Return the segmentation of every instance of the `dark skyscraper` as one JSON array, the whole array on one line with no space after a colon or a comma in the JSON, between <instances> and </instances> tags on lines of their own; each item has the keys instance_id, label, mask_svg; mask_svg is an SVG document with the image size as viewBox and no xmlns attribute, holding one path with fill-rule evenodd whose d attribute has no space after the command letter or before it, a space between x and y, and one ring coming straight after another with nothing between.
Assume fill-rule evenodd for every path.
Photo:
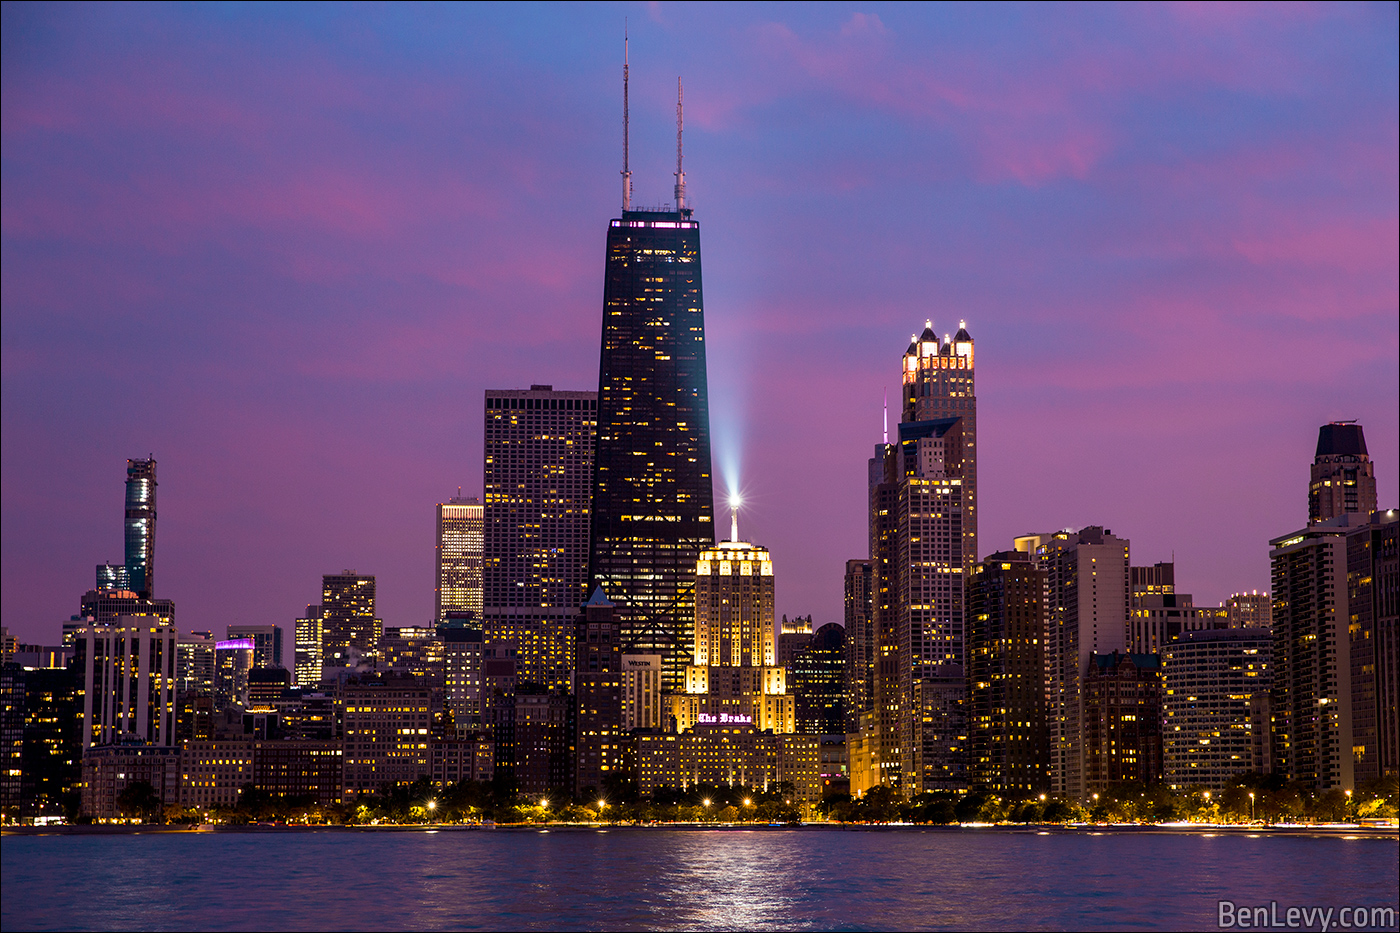
<instances>
[{"instance_id":1,"label":"dark skyscraper","mask_svg":"<svg viewBox=\"0 0 1400 933\"><path fill-rule=\"evenodd\" d=\"M153 591L155 526L156 522L156 461L152 459L128 459L125 508L125 569L129 588L143 598L151 599Z\"/></svg>"},{"instance_id":2,"label":"dark skyscraper","mask_svg":"<svg viewBox=\"0 0 1400 933\"><path fill-rule=\"evenodd\" d=\"M617 609L626 651L664 655L667 688L680 689L694 634L694 573L701 549L714 546L711 468L699 229L684 201L683 173L678 164L676 211L630 211L630 173L624 168L624 207L621 217L610 221L607 239L589 572L589 590L601 584Z\"/></svg>"}]
</instances>

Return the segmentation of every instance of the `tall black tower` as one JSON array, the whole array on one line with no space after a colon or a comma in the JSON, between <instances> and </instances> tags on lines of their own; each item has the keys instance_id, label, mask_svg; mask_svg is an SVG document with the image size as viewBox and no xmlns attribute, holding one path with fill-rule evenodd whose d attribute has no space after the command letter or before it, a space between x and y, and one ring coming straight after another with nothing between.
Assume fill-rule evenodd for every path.
<instances>
[{"instance_id":1,"label":"tall black tower","mask_svg":"<svg viewBox=\"0 0 1400 933\"><path fill-rule=\"evenodd\" d=\"M625 651L663 654L668 688L679 688L693 638L695 567L701 549L715 545L699 230L688 208L671 211L623 211L608 229L589 567L590 590L600 584L617 607Z\"/></svg>"}]
</instances>

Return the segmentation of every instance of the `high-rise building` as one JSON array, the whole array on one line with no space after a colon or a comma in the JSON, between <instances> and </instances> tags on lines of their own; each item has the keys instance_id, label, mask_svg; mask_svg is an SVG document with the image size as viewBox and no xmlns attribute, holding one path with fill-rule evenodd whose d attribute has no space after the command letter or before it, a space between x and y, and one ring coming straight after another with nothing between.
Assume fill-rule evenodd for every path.
<instances>
[{"instance_id":1,"label":"high-rise building","mask_svg":"<svg viewBox=\"0 0 1400 933\"><path fill-rule=\"evenodd\" d=\"M607 778L618 773L623 765L623 728L624 708L621 640L614 607L600 586L585 605L577 623L574 687L577 700L574 795L581 796L587 788L602 789Z\"/></svg>"},{"instance_id":2,"label":"high-rise building","mask_svg":"<svg viewBox=\"0 0 1400 933\"><path fill-rule=\"evenodd\" d=\"M555 391L550 385L535 385L527 390L486 390L483 633L487 646L509 653L518 663L520 680L568 693L574 660L572 650L575 620L585 599L589 536L589 502L597 403L595 392Z\"/></svg>"},{"instance_id":3,"label":"high-rise building","mask_svg":"<svg viewBox=\"0 0 1400 933\"><path fill-rule=\"evenodd\" d=\"M1017 537L1015 548L1034 555L1037 564L1048 572L1048 614L1045 640L1046 664L1047 724L1050 742L1051 790L1058 796L1083 800L1088 793L1087 744L1084 681L1092 656L1124 654L1131 604L1129 542L1096 525L1078 531Z\"/></svg>"},{"instance_id":4,"label":"high-rise building","mask_svg":"<svg viewBox=\"0 0 1400 933\"><path fill-rule=\"evenodd\" d=\"M977 557L975 398L973 341L963 325L956 334L940 341L929 321L921 335L913 337L901 360L902 415L895 444L886 435L868 466L873 632L873 689L848 752L853 793L884 782L907 794L966 787L967 723L964 640L965 589Z\"/></svg>"},{"instance_id":5,"label":"high-rise building","mask_svg":"<svg viewBox=\"0 0 1400 933\"><path fill-rule=\"evenodd\" d=\"M1271 599L1269 594L1256 592L1233 594L1225 600L1221 607L1228 629L1246 629L1251 628L1270 629L1272 624Z\"/></svg>"},{"instance_id":6,"label":"high-rise building","mask_svg":"<svg viewBox=\"0 0 1400 933\"><path fill-rule=\"evenodd\" d=\"M483 606L484 513L480 499L457 496L437 505L437 575L435 621L442 622L447 611L470 611L479 622Z\"/></svg>"},{"instance_id":7,"label":"high-rise building","mask_svg":"<svg viewBox=\"0 0 1400 933\"><path fill-rule=\"evenodd\" d=\"M663 656L667 689L682 690L695 627L695 566L702 550L715 546L699 225L682 203L673 211L634 211L625 203L621 216L610 221L607 235L589 574L590 587L602 585L618 609L626 650Z\"/></svg>"},{"instance_id":8,"label":"high-rise building","mask_svg":"<svg viewBox=\"0 0 1400 933\"><path fill-rule=\"evenodd\" d=\"M383 633L383 622L375 616L376 581L374 575L361 575L352 569L339 574L324 575L322 593L323 669L350 667L356 658L375 649Z\"/></svg>"},{"instance_id":9,"label":"high-rise building","mask_svg":"<svg viewBox=\"0 0 1400 933\"><path fill-rule=\"evenodd\" d=\"M1160 656L1153 654L1114 653L1104 655L1092 653L1082 679L1083 795L1096 794L1124 781L1150 786L1162 780L1162 718L1163 688Z\"/></svg>"},{"instance_id":10,"label":"high-rise building","mask_svg":"<svg viewBox=\"0 0 1400 933\"><path fill-rule=\"evenodd\" d=\"M302 618L294 620L294 685L299 688L314 688L320 683L323 672L325 629L322 606L318 604L309 604Z\"/></svg>"},{"instance_id":11,"label":"high-rise building","mask_svg":"<svg viewBox=\"0 0 1400 933\"><path fill-rule=\"evenodd\" d=\"M177 681L176 688L178 694L212 694L214 687L216 642L211 633L203 632L180 634L177 639Z\"/></svg>"},{"instance_id":12,"label":"high-rise building","mask_svg":"<svg viewBox=\"0 0 1400 933\"><path fill-rule=\"evenodd\" d=\"M1294 533L1270 540L1273 635L1272 740L1275 773L1319 790L1354 788L1354 768L1350 647L1347 592L1347 532L1363 523L1358 515L1343 513Z\"/></svg>"},{"instance_id":13,"label":"high-rise building","mask_svg":"<svg viewBox=\"0 0 1400 933\"><path fill-rule=\"evenodd\" d=\"M1242 773L1264 770L1268 763L1255 761L1255 749L1262 745L1258 731L1268 729L1267 721L1258 722L1253 714L1256 696L1266 696L1270 688L1272 636L1267 629L1188 630L1163 647L1161 655L1165 686L1163 705L1163 750L1165 779L1175 790L1198 786L1213 790L1223 789L1230 779Z\"/></svg>"},{"instance_id":14,"label":"high-rise building","mask_svg":"<svg viewBox=\"0 0 1400 933\"><path fill-rule=\"evenodd\" d=\"M1362 426L1353 422L1334 422L1320 427L1314 462L1311 468L1308 501L1308 524L1325 522L1341 514L1354 513L1366 516L1377 509L1377 491L1373 465L1367 451Z\"/></svg>"},{"instance_id":15,"label":"high-rise building","mask_svg":"<svg viewBox=\"0 0 1400 933\"><path fill-rule=\"evenodd\" d=\"M1145 596L1159 596L1172 595L1176 593L1174 577L1174 562L1159 562L1151 566L1131 567L1131 582L1133 605L1136 609L1138 600Z\"/></svg>"},{"instance_id":16,"label":"high-rise building","mask_svg":"<svg viewBox=\"0 0 1400 933\"><path fill-rule=\"evenodd\" d=\"M109 562L96 565L96 575L95 590L127 590L131 589L125 565L114 565Z\"/></svg>"},{"instance_id":17,"label":"high-rise building","mask_svg":"<svg viewBox=\"0 0 1400 933\"><path fill-rule=\"evenodd\" d=\"M126 590L92 590L86 592L81 599L79 615L65 624L65 636L88 624L113 625L120 616L155 616L165 624L173 626L175 609L173 601L166 599L148 599Z\"/></svg>"},{"instance_id":18,"label":"high-rise building","mask_svg":"<svg viewBox=\"0 0 1400 933\"><path fill-rule=\"evenodd\" d=\"M215 668L214 711L218 713L235 706L246 707L249 702L250 671L254 668L256 647L252 638L232 638L215 643Z\"/></svg>"},{"instance_id":19,"label":"high-rise building","mask_svg":"<svg viewBox=\"0 0 1400 933\"><path fill-rule=\"evenodd\" d=\"M352 802L364 796L380 793L382 789L411 784L420 777L430 775L429 730L431 721L430 690L421 680L412 676L389 676L352 678L344 688L344 802Z\"/></svg>"},{"instance_id":20,"label":"high-rise building","mask_svg":"<svg viewBox=\"0 0 1400 933\"><path fill-rule=\"evenodd\" d=\"M467 610L448 610L447 618L437 628L443 640L445 705L452 715L456 730L460 734L477 730L482 727L483 637L475 617Z\"/></svg>"},{"instance_id":21,"label":"high-rise building","mask_svg":"<svg viewBox=\"0 0 1400 933\"><path fill-rule=\"evenodd\" d=\"M787 689L784 669L776 664L776 627L773 613L774 579L772 556L766 548L735 539L701 551L694 568L695 617L692 664L686 668L684 692L672 694L670 714L675 721L674 731L683 732L708 723L747 723L777 733L795 732L795 700ZM737 521L733 537L737 539Z\"/></svg>"},{"instance_id":22,"label":"high-rise building","mask_svg":"<svg viewBox=\"0 0 1400 933\"><path fill-rule=\"evenodd\" d=\"M1352 742L1356 782L1360 784L1400 770L1400 566L1400 514L1393 510L1372 512L1369 523L1347 534L1347 575L1353 732Z\"/></svg>"},{"instance_id":23,"label":"high-rise building","mask_svg":"<svg viewBox=\"0 0 1400 933\"><path fill-rule=\"evenodd\" d=\"M119 616L111 626L94 624L77 630L73 666L81 679L83 694L82 746L111 745L133 740L156 746L172 746L175 734L176 630L158 616Z\"/></svg>"},{"instance_id":24,"label":"high-rise building","mask_svg":"<svg viewBox=\"0 0 1400 933\"><path fill-rule=\"evenodd\" d=\"M797 732L810 735L839 736L845 733L845 688L846 633L843 626L834 622L823 625L810 635L805 646L795 653L787 667L789 684L795 700L795 727Z\"/></svg>"},{"instance_id":25,"label":"high-rise building","mask_svg":"<svg viewBox=\"0 0 1400 933\"><path fill-rule=\"evenodd\" d=\"M968 576L977 560L977 464L974 342L966 329L966 322L960 320L958 332L939 341L930 320L918 338L912 338L903 360L903 422L922 422L957 419L959 423L962 499L962 525L964 572Z\"/></svg>"},{"instance_id":26,"label":"high-rise building","mask_svg":"<svg viewBox=\"0 0 1400 933\"><path fill-rule=\"evenodd\" d=\"M872 562L868 559L847 560L844 583L846 674L845 733L852 734L859 733L861 713L873 711L876 646L874 616Z\"/></svg>"},{"instance_id":27,"label":"high-rise building","mask_svg":"<svg viewBox=\"0 0 1400 933\"><path fill-rule=\"evenodd\" d=\"M258 668L283 667L283 629L276 625L263 625L243 623L235 623L227 626L227 639L247 638L254 642L253 666Z\"/></svg>"},{"instance_id":28,"label":"high-rise building","mask_svg":"<svg viewBox=\"0 0 1400 933\"><path fill-rule=\"evenodd\" d=\"M155 533L156 523L156 461L152 459L128 459L125 504L125 570L130 588L142 598L151 600L153 593Z\"/></svg>"},{"instance_id":29,"label":"high-rise building","mask_svg":"<svg viewBox=\"0 0 1400 933\"><path fill-rule=\"evenodd\" d=\"M623 654L622 659L622 688L623 692L622 729L624 733L639 729L660 731L663 727L662 690L663 658L659 655Z\"/></svg>"},{"instance_id":30,"label":"high-rise building","mask_svg":"<svg viewBox=\"0 0 1400 933\"><path fill-rule=\"evenodd\" d=\"M1218 610L1194 607L1192 595L1178 592L1166 594L1149 594L1135 595L1129 621L1126 647L1128 652L1145 654L1160 653L1164 646L1184 632L1228 628L1228 620L1222 617Z\"/></svg>"},{"instance_id":31,"label":"high-rise building","mask_svg":"<svg viewBox=\"0 0 1400 933\"><path fill-rule=\"evenodd\" d=\"M796 656L805 649L810 643L814 630L811 616L796 616L790 621L785 614L779 624L776 646L777 664L787 671L790 679L792 671L791 663Z\"/></svg>"},{"instance_id":32,"label":"high-rise building","mask_svg":"<svg viewBox=\"0 0 1400 933\"><path fill-rule=\"evenodd\" d=\"M996 552L977 565L968 588L968 671L970 714L970 782L1003 795L1023 795L1048 789L1048 733L1046 728L1044 682L1046 606L1046 572L1036 567L1025 553L1017 551Z\"/></svg>"}]
</instances>

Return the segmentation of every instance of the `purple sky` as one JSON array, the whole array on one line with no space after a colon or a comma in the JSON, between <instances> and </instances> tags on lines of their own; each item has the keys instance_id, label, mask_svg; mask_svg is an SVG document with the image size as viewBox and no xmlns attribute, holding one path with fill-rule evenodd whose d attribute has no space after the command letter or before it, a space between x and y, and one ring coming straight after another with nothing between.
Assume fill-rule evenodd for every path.
<instances>
[{"instance_id":1,"label":"purple sky","mask_svg":"<svg viewBox=\"0 0 1400 933\"><path fill-rule=\"evenodd\" d=\"M176 600L182 630L290 620L319 596L320 575L349 567L376 574L386 624L425 624L433 613L434 503L456 493L481 494L484 388L596 388L605 228L619 208L621 28L631 27L633 184L642 205L671 199L676 75L686 80L686 176L702 232L716 475L735 462L749 503L741 531L775 553L779 612L839 620L844 560L867 554L864 479L886 388L897 400L900 354L927 317L942 334L964 319L977 342L983 552L1007 546L1014 534L1099 523L1131 539L1134 564L1176 558L1178 586L1208 605L1239 589L1267 588L1267 540L1305 523L1308 466L1321 422L1357 418L1364 425L1384 507L1398 504L1397 6L580 6L550 7L4 6L3 44L3 620L21 639L54 641L102 559L120 562L124 458L154 454L160 462L156 594Z\"/></svg>"}]
</instances>

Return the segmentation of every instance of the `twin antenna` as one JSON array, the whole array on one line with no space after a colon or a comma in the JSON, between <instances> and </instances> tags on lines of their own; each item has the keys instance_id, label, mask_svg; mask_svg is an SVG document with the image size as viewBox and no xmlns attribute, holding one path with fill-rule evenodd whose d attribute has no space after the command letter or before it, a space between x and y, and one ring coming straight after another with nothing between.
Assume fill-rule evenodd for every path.
<instances>
[{"instance_id":1,"label":"twin antenna","mask_svg":"<svg viewBox=\"0 0 1400 933\"><path fill-rule=\"evenodd\" d=\"M624 66L623 73L624 107L624 164L621 174L623 178L623 211L631 211L630 132L629 101L629 40L625 32L624 41ZM674 190L675 210L680 212L685 210L685 175L683 169L683 84L678 76L677 128L676 133L677 159L676 182Z\"/></svg>"}]
</instances>

